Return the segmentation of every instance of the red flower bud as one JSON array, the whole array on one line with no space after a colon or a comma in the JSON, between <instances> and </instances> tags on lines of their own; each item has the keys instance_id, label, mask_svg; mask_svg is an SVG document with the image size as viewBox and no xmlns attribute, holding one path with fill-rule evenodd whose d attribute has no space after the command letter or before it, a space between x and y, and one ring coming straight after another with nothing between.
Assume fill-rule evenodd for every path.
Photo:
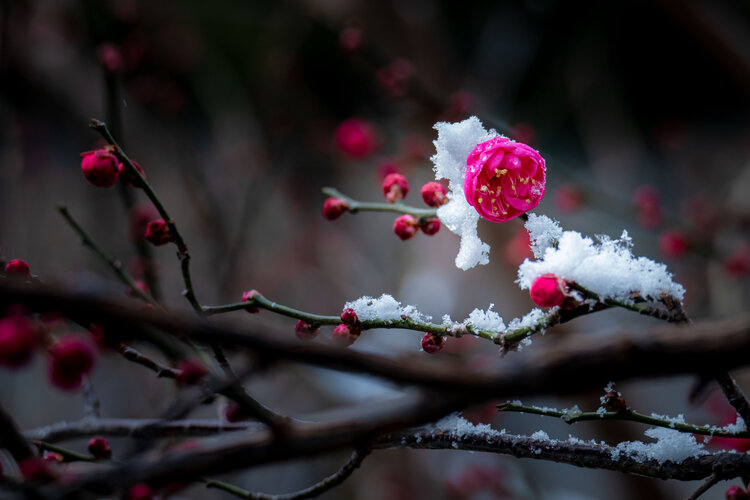
<instances>
[{"instance_id":1,"label":"red flower bud","mask_svg":"<svg viewBox=\"0 0 750 500\"><path fill-rule=\"evenodd\" d=\"M88 443L88 450L90 454L94 457L98 459L110 459L112 455L112 451L106 438L99 436L95 436L90 439Z\"/></svg>"},{"instance_id":2,"label":"red flower bud","mask_svg":"<svg viewBox=\"0 0 750 500\"><path fill-rule=\"evenodd\" d=\"M344 324L339 324L333 331L332 339L334 343L346 347L352 345L361 334L361 330L355 327L351 327Z\"/></svg>"},{"instance_id":3,"label":"red flower bud","mask_svg":"<svg viewBox=\"0 0 750 500\"><path fill-rule=\"evenodd\" d=\"M100 63L107 73L111 74L115 74L122 70L123 64L123 58L120 49L115 45L111 43L102 43L97 50L97 57Z\"/></svg>"},{"instance_id":4,"label":"red flower bud","mask_svg":"<svg viewBox=\"0 0 750 500\"><path fill-rule=\"evenodd\" d=\"M6 276L18 276L16 277L26 278L30 277L30 268L27 262L21 259L13 259L8 262L5 267L5 272Z\"/></svg>"},{"instance_id":5,"label":"red flower bud","mask_svg":"<svg viewBox=\"0 0 750 500\"><path fill-rule=\"evenodd\" d=\"M187 359L180 362L177 367L178 371L176 378L178 381L188 385L198 385L208 374L208 372L201 362L191 359Z\"/></svg>"},{"instance_id":6,"label":"red flower bud","mask_svg":"<svg viewBox=\"0 0 750 500\"><path fill-rule=\"evenodd\" d=\"M75 390L79 388L84 377L92 371L95 361L95 350L87 338L76 334L69 334L59 339L49 350L50 359L49 372L51 383L58 388L65 390Z\"/></svg>"},{"instance_id":7,"label":"red flower bud","mask_svg":"<svg viewBox=\"0 0 750 500\"><path fill-rule=\"evenodd\" d=\"M161 246L173 241L173 236L166 222L162 219L160 219L149 222L146 228L145 237L149 242L156 246Z\"/></svg>"},{"instance_id":8,"label":"red flower bud","mask_svg":"<svg viewBox=\"0 0 750 500\"><path fill-rule=\"evenodd\" d=\"M569 184L561 185L555 194L555 204L560 211L564 213L573 213L579 210L584 200L583 194L575 187Z\"/></svg>"},{"instance_id":9,"label":"red flower bud","mask_svg":"<svg viewBox=\"0 0 750 500\"><path fill-rule=\"evenodd\" d=\"M739 500L746 499L750 498L750 494L740 486L736 485L732 485L726 490L725 495L726 500Z\"/></svg>"},{"instance_id":10,"label":"red flower bud","mask_svg":"<svg viewBox=\"0 0 750 500\"><path fill-rule=\"evenodd\" d=\"M225 419L229 422L239 422L247 419L249 417L245 411L241 406L234 402L229 402L224 408L223 414Z\"/></svg>"},{"instance_id":11,"label":"red flower bud","mask_svg":"<svg viewBox=\"0 0 750 500\"><path fill-rule=\"evenodd\" d=\"M426 184L421 188L421 194L424 201L428 206L435 207L439 207L448 202L446 195L447 191L445 187L441 183L433 181Z\"/></svg>"},{"instance_id":12,"label":"red flower bud","mask_svg":"<svg viewBox=\"0 0 750 500\"><path fill-rule=\"evenodd\" d=\"M57 475L55 471L44 458L36 457L32 457L23 458L18 464L22 476L28 481L36 483L48 483L55 480Z\"/></svg>"},{"instance_id":13,"label":"red flower bud","mask_svg":"<svg viewBox=\"0 0 750 500\"><path fill-rule=\"evenodd\" d=\"M139 177L133 173L131 169L123 163L118 164L119 180L124 186L140 187L142 183ZM145 178L145 174L143 170L137 162L133 162L133 164L141 176Z\"/></svg>"},{"instance_id":14,"label":"red flower bud","mask_svg":"<svg viewBox=\"0 0 750 500\"><path fill-rule=\"evenodd\" d=\"M624 399L620 393L614 390L607 391L600 399L601 403L607 411L619 413L627 409L627 405Z\"/></svg>"},{"instance_id":15,"label":"red flower bud","mask_svg":"<svg viewBox=\"0 0 750 500\"><path fill-rule=\"evenodd\" d=\"M535 304L541 307L552 307L562 305L568 294L567 286L564 280L551 273L547 273L537 278L532 285L530 289L530 295Z\"/></svg>"},{"instance_id":16,"label":"red flower bud","mask_svg":"<svg viewBox=\"0 0 750 500\"><path fill-rule=\"evenodd\" d=\"M356 26L349 26L342 30L339 36L339 46L346 51L353 52L358 50L362 44L363 32L361 28Z\"/></svg>"},{"instance_id":17,"label":"red flower bud","mask_svg":"<svg viewBox=\"0 0 750 500\"><path fill-rule=\"evenodd\" d=\"M368 122L358 118L351 118L341 123L335 132L335 141L338 148L347 155L357 158L362 158L369 155L375 149L376 133L372 125Z\"/></svg>"},{"instance_id":18,"label":"red flower bud","mask_svg":"<svg viewBox=\"0 0 750 500\"><path fill-rule=\"evenodd\" d=\"M391 173L386 175L382 183L382 187L385 198L390 204L403 199L405 198L409 190L408 180L401 174L397 173Z\"/></svg>"},{"instance_id":19,"label":"red flower bud","mask_svg":"<svg viewBox=\"0 0 750 500\"><path fill-rule=\"evenodd\" d=\"M338 198L334 198L332 197L325 200L322 211L323 215L326 219L333 220L337 219L344 213L349 209L349 204L345 200Z\"/></svg>"},{"instance_id":20,"label":"red flower bud","mask_svg":"<svg viewBox=\"0 0 750 500\"><path fill-rule=\"evenodd\" d=\"M666 231L659 237L659 248L664 255L669 258L681 258L686 254L689 248L689 243L687 238L682 232L676 231Z\"/></svg>"},{"instance_id":21,"label":"red flower bud","mask_svg":"<svg viewBox=\"0 0 750 500\"><path fill-rule=\"evenodd\" d=\"M432 333L428 333L424 335L421 341L421 345L423 350L428 353L433 354L439 352L444 347L445 343L445 336L436 335Z\"/></svg>"},{"instance_id":22,"label":"red flower bud","mask_svg":"<svg viewBox=\"0 0 750 500\"><path fill-rule=\"evenodd\" d=\"M654 187L647 185L643 185L636 189L634 196L634 203L637 209L639 222L645 227L650 229L654 229L661 225L662 221L661 198L658 192Z\"/></svg>"},{"instance_id":23,"label":"red flower bud","mask_svg":"<svg viewBox=\"0 0 750 500\"><path fill-rule=\"evenodd\" d=\"M84 175L89 182L98 187L111 187L116 182L118 175L118 167L119 163L116 157L106 149L101 149L82 153L80 154L83 158L81 166Z\"/></svg>"},{"instance_id":24,"label":"red flower bud","mask_svg":"<svg viewBox=\"0 0 750 500\"><path fill-rule=\"evenodd\" d=\"M137 242L144 238L148 223L155 218L158 217L158 213L152 205L143 205L134 208L130 213L130 220L128 232L129 238L131 242Z\"/></svg>"},{"instance_id":25,"label":"red flower bud","mask_svg":"<svg viewBox=\"0 0 750 500\"><path fill-rule=\"evenodd\" d=\"M735 278L744 278L750 271L750 246L745 244L737 248L724 262L724 269L727 274Z\"/></svg>"},{"instance_id":26,"label":"red flower bud","mask_svg":"<svg viewBox=\"0 0 750 500\"><path fill-rule=\"evenodd\" d=\"M242 302L252 302L256 296L262 296L257 290L253 289L242 294ZM256 314L260 312L260 308L256 307L249 307L245 309L247 312L252 314Z\"/></svg>"},{"instance_id":27,"label":"red flower bud","mask_svg":"<svg viewBox=\"0 0 750 500\"><path fill-rule=\"evenodd\" d=\"M356 313L352 308L345 308L342 312L340 318L343 324L353 327L360 327L360 322Z\"/></svg>"},{"instance_id":28,"label":"red flower bud","mask_svg":"<svg viewBox=\"0 0 750 500\"><path fill-rule=\"evenodd\" d=\"M154 492L147 484L143 483L138 483L131 487L128 493L128 500L154 500L155 496Z\"/></svg>"},{"instance_id":29,"label":"red flower bud","mask_svg":"<svg viewBox=\"0 0 750 500\"><path fill-rule=\"evenodd\" d=\"M435 234L439 231L440 227L440 220L437 218L430 218L420 222L420 229L427 235L431 236Z\"/></svg>"},{"instance_id":30,"label":"red flower bud","mask_svg":"<svg viewBox=\"0 0 750 500\"><path fill-rule=\"evenodd\" d=\"M311 340L317 336L320 332L320 328L315 328L310 324L300 319L295 326L295 333L297 337L301 340Z\"/></svg>"},{"instance_id":31,"label":"red flower bud","mask_svg":"<svg viewBox=\"0 0 750 500\"><path fill-rule=\"evenodd\" d=\"M418 230L418 220L409 214L405 214L395 219L393 227L394 233L402 240L407 240L414 236Z\"/></svg>"},{"instance_id":32,"label":"red flower bud","mask_svg":"<svg viewBox=\"0 0 750 500\"><path fill-rule=\"evenodd\" d=\"M37 334L34 323L25 316L15 315L0 320L0 364L11 368L15 368L23 365L30 360L36 346L37 340Z\"/></svg>"}]
</instances>

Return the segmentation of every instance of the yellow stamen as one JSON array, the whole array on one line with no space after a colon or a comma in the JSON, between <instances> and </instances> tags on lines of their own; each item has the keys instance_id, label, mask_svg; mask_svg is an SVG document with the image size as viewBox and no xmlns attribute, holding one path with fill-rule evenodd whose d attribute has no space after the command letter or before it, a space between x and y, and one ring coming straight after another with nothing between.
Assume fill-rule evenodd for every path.
<instances>
[{"instance_id":1,"label":"yellow stamen","mask_svg":"<svg viewBox=\"0 0 750 500\"><path fill-rule=\"evenodd\" d=\"M479 204L480 202L480 205L483 201L483 198L481 197L480 196L477 200Z\"/></svg>"},{"instance_id":2,"label":"yellow stamen","mask_svg":"<svg viewBox=\"0 0 750 500\"><path fill-rule=\"evenodd\" d=\"M486 192L488 191L488 187L486 185L482 185L480 189L482 192Z\"/></svg>"}]
</instances>

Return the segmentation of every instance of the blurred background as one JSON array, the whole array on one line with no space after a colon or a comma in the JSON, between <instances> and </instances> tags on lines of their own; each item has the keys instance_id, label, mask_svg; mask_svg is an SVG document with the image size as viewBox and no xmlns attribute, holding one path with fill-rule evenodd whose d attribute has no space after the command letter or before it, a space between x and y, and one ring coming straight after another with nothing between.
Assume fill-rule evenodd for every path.
<instances>
[{"instance_id":1,"label":"blurred background","mask_svg":"<svg viewBox=\"0 0 750 500\"><path fill-rule=\"evenodd\" d=\"M378 1L314 0L252 1L0 0L0 260L26 259L39 279L124 295L124 286L80 242L54 208L62 202L105 251L114 256L172 308L188 311L173 247L144 247L139 230L153 216L142 193L130 188L95 188L81 175L79 154L104 145L87 126L90 117L105 120L132 159L137 161L175 219L191 249L196 296L204 305L237 302L244 290L256 289L272 300L319 314L337 314L348 299L387 293L436 317L465 318L473 308L493 306L508 321L534 307L529 297L514 284L518 264L531 255L522 223L480 223L480 236L492 246L490 264L462 272L453 265L459 239L446 230L402 242L392 233L393 215L365 212L328 222L321 215L324 185L363 201L383 201L380 183L386 172L399 171L411 182L407 204L423 207L419 187L434 178L429 159L434 152L434 123L477 115L485 125L536 148L547 160L548 194L536 210L560 221L564 228L617 237L626 228L634 239L634 253L665 262L687 290L686 310L694 320L746 311L750 265L750 4L744 1L638 0L619 2L542 0L465 2L429 0ZM393 499L464 498L543 498L566 499L685 498L697 485L652 480L535 461L466 452L397 450L374 453L347 483L322 498ZM399 394L376 381L302 367L285 367L247 381L260 400L283 413L308 416L351 405L367 405ZM155 417L174 399L175 385L112 354L102 354L92 380L106 417ZM41 355L28 367L13 372L0 368L0 401L26 429L83 416L83 397L51 388ZM731 409L713 392L689 402L693 379L686 377L618 385L631 407L647 413L684 414L688 422L722 424L735 421ZM569 426L543 417L495 414L492 406L476 410L470 417L519 434L544 429L555 439L576 435L614 443L643 438L643 426L603 422ZM338 468L346 454L236 473L224 478L253 491L283 493L305 487ZM573 331L601 335L654 320L608 310L553 329L525 350ZM369 331L352 348L386 354L421 353L417 332ZM503 363L492 344L463 337L436 356L473 364ZM244 325L271 325L293 335L294 321L264 312L256 316L237 311L221 319ZM584 393L572 398L545 397L528 403L595 410L600 393ZM362 143L353 149L334 137L341 123L353 124ZM198 485L177 494L189 498L231 498ZM196 416L217 417L219 403L199 409ZM704 496L723 499L725 482ZM750 389L750 377L738 371L738 380ZM721 443L745 451L746 443ZM328 342L330 326L317 341Z\"/></svg>"}]
</instances>

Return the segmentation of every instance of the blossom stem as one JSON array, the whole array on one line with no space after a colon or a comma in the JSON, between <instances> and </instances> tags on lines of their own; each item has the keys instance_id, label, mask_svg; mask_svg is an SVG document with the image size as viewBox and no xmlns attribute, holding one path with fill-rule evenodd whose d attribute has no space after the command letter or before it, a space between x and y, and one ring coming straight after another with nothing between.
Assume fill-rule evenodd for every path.
<instances>
[{"instance_id":1,"label":"blossom stem","mask_svg":"<svg viewBox=\"0 0 750 500\"><path fill-rule=\"evenodd\" d=\"M602 297L595 292L577 283L573 282L568 285L573 289L581 292L586 299L591 299L609 307L619 307L644 315L653 317L670 322L675 322L679 323L684 321L683 314L672 315L669 311L633 302L624 301L607 297Z\"/></svg>"},{"instance_id":2,"label":"blossom stem","mask_svg":"<svg viewBox=\"0 0 750 500\"><path fill-rule=\"evenodd\" d=\"M147 303L157 306L160 306L153 298L136 286L134 280L128 273L123 270L121 263L104 253L72 216L65 205L58 205L57 210L73 229L80 237L84 246L88 248L94 253L111 268L123 284L125 284L134 294Z\"/></svg>"},{"instance_id":3,"label":"blossom stem","mask_svg":"<svg viewBox=\"0 0 750 500\"><path fill-rule=\"evenodd\" d=\"M424 209L408 206L402 203L387 203L361 202L353 199L343 194L334 188L330 187L325 187L321 191L328 196L345 200L348 205L348 211L352 213L356 213L360 211L369 211L392 212L411 215L418 219L423 219L434 218L437 214L435 209Z\"/></svg>"},{"instance_id":4,"label":"blossom stem","mask_svg":"<svg viewBox=\"0 0 750 500\"><path fill-rule=\"evenodd\" d=\"M628 408L621 412L580 412L576 413L546 408L542 408L509 402L497 406L499 411L526 413L559 418L570 424L583 421L602 420L609 420L632 421L655 426L669 428L682 432L721 437L750 439L750 431L730 431L724 428L706 425L697 425L684 423L651 415L642 414Z\"/></svg>"}]
</instances>

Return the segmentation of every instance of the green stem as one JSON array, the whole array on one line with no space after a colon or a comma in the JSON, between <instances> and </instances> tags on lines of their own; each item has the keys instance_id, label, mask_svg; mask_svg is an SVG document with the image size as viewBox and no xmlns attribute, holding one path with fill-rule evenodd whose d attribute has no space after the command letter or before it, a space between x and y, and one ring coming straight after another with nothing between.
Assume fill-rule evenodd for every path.
<instances>
[{"instance_id":1,"label":"green stem","mask_svg":"<svg viewBox=\"0 0 750 500\"><path fill-rule=\"evenodd\" d=\"M115 148L115 154L139 180L139 185L167 224L177 247L177 253L181 266L181 271L185 287L183 294L196 312L201 313L201 307L195 295L190 272L190 257L189 250L174 221L169 215L161 201L151 186L134 165L132 161L117 143L104 122L92 118L89 126L100 134L109 144Z\"/></svg>"},{"instance_id":2,"label":"green stem","mask_svg":"<svg viewBox=\"0 0 750 500\"><path fill-rule=\"evenodd\" d=\"M89 462L95 462L98 460L93 457L75 452L43 441L36 440L32 440L32 443L41 451L48 451L61 454L66 462L84 461Z\"/></svg>"},{"instance_id":3,"label":"green stem","mask_svg":"<svg viewBox=\"0 0 750 500\"><path fill-rule=\"evenodd\" d=\"M632 421L660 427L669 428L688 433L721 437L750 439L750 431L743 431L733 432L706 425L702 426L677 422L653 416L642 414L630 409L619 412L605 412L601 413L595 412L568 413L563 411L533 407L515 403L506 403L498 406L499 411L519 412L560 418L569 424L583 421L600 420L609 420Z\"/></svg>"},{"instance_id":4,"label":"green stem","mask_svg":"<svg viewBox=\"0 0 750 500\"><path fill-rule=\"evenodd\" d=\"M72 216L65 205L58 205L57 210L73 229L80 237L84 246L88 248L110 267L118 277L129 289L141 299L150 304L160 306L154 299L137 287L131 276L123 270L121 263L104 253Z\"/></svg>"},{"instance_id":5,"label":"green stem","mask_svg":"<svg viewBox=\"0 0 750 500\"><path fill-rule=\"evenodd\" d=\"M426 219L436 217L436 209L422 209L405 205L402 203L381 203L361 202L353 199L343 194L334 188L330 187L326 187L322 189L323 193L331 197L339 198L345 200L349 206L348 211L355 214L359 211L392 212L411 215L418 219Z\"/></svg>"}]
</instances>

